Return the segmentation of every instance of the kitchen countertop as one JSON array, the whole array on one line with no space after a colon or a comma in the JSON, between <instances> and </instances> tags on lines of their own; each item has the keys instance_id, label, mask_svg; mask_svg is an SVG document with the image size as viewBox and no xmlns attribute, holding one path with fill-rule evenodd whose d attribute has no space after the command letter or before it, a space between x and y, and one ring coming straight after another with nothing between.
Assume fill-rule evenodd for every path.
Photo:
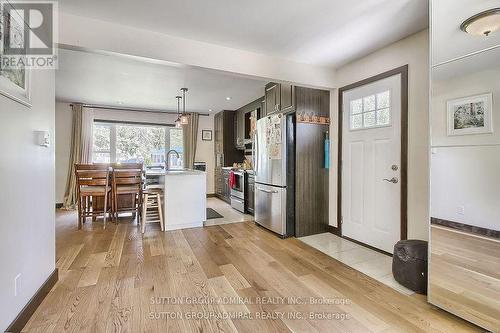
<instances>
[{"instance_id":1,"label":"kitchen countertop","mask_svg":"<svg viewBox=\"0 0 500 333\"><path fill-rule=\"evenodd\" d=\"M197 175L206 174L206 172L197 170L189 169L180 169L178 170L167 170L169 171L163 170L147 170L146 172L146 176L159 176L166 175L171 176L175 175L176 176Z\"/></svg>"},{"instance_id":2,"label":"kitchen countertop","mask_svg":"<svg viewBox=\"0 0 500 333\"><path fill-rule=\"evenodd\" d=\"M242 171L246 172L250 174L254 174L254 170L250 169L237 168L233 167L222 167L223 170L227 170Z\"/></svg>"}]
</instances>

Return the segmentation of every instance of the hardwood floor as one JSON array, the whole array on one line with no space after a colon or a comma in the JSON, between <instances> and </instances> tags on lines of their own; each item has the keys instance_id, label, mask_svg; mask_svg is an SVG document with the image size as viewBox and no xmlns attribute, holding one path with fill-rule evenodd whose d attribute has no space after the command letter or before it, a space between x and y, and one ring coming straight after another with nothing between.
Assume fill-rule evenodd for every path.
<instances>
[{"instance_id":1,"label":"hardwood floor","mask_svg":"<svg viewBox=\"0 0 500 333\"><path fill-rule=\"evenodd\" d=\"M151 226L142 237L135 223L123 220L118 226L109 222L107 230L102 230L102 224L86 222L81 230L77 230L76 214L64 212L57 215L57 239L56 250L60 279L25 327L24 332L282 332L478 332L476 327L428 304L422 296L406 296L346 266L296 239L282 240L250 222L246 222L163 233ZM326 300L337 304L323 305L310 303L311 296L315 300ZM310 313L334 316L338 319L310 318ZM167 313L182 314L183 318L166 319ZM236 319L217 315L226 314L240 314Z\"/></svg>"}]
</instances>

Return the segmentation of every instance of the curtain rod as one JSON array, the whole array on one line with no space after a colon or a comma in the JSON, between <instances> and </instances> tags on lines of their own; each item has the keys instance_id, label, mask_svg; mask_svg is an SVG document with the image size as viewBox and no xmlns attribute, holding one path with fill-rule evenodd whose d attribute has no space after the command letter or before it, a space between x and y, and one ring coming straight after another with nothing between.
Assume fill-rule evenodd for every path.
<instances>
[{"instance_id":1,"label":"curtain rod","mask_svg":"<svg viewBox=\"0 0 500 333\"><path fill-rule=\"evenodd\" d=\"M86 104L82 104L83 107L85 107L97 109L106 109L122 111L139 112L159 113L164 114L177 114L177 112L173 111L163 111L156 109L152 109L132 108L124 107L108 106L100 105ZM198 113L199 116L210 116L210 114L208 113ZM70 106L73 106L73 103L71 103Z\"/></svg>"}]
</instances>

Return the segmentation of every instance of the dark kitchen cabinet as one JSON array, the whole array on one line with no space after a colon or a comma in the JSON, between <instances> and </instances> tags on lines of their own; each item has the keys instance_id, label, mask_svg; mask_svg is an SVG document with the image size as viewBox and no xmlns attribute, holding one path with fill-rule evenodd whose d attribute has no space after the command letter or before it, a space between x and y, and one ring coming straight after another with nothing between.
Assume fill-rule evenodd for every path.
<instances>
[{"instance_id":1,"label":"dark kitchen cabinet","mask_svg":"<svg viewBox=\"0 0 500 333\"><path fill-rule=\"evenodd\" d=\"M241 110L236 111L235 120L235 147L238 149L244 149L245 147L245 114L246 116L245 110L239 109Z\"/></svg>"},{"instance_id":2,"label":"dark kitchen cabinet","mask_svg":"<svg viewBox=\"0 0 500 333\"><path fill-rule=\"evenodd\" d=\"M325 149L324 150L326 132L330 129L327 125L296 122L295 131L295 182L294 186L295 198L295 237L301 237L327 232L329 222L328 215L329 193L328 187L329 179L329 170L324 167ZM319 116L329 117L330 101L329 91L318 90L300 87L296 87L296 111L300 113L313 112Z\"/></svg>"},{"instance_id":3,"label":"dark kitchen cabinet","mask_svg":"<svg viewBox=\"0 0 500 333\"><path fill-rule=\"evenodd\" d=\"M255 179L253 174L247 173L247 178L245 195L246 211L251 214L253 215L254 213L255 193Z\"/></svg>"},{"instance_id":4,"label":"dark kitchen cabinet","mask_svg":"<svg viewBox=\"0 0 500 333\"><path fill-rule=\"evenodd\" d=\"M223 188L222 195L221 199L225 201L230 204L231 201L230 196L231 195L230 191L229 180L230 174L230 170L228 169L223 169L222 173L223 177L223 185L222 183Z\"/></svg>"},{"instance_id":5,"label":"dark kitchen cabinet","mask_svg":"<svg viewBox=\"0 0 500 333\"><path fill-rule=\"evenodd\" d=\"M235 148L235 112L226 110L218 113L214 117L214 142L215 164L214 172L215 184L215 194L221 199L227 201L225 193L227 192L228 184L224 179L223 167L231 166L235 163L240 163L243 159L243 151Z\"/></svg>"},{"instance_id":6,"label":"dark kitchen cabinet","mask_svg":"<svg viewBox=\"0 0 500 333\"><path fill-rule=\"evenodd\" d=\"M266 115L270 115L276 113L283 113L290 112L295 110L295 88L293 85L289 84L270 83L266 85L265 92L265 111Z\"/></svg>"},{"instance_id":7,"label":"dark kitchen cabinet","mask_svg":"<svg viewBox=\"0 0 500 333\"><path fill-rule=\"evenodd\" d=\"M266 115L270 115L279 111L280 95L280 88L278 83L270 83L266 85L265 92Z\"/></svg>"},{"instance_id":8,"label":"dark kitchen cabinet","mask_svg":"<svg viewBox=\"0 0 500 333\"><path fill-rule=\"evenodd\" d=\"M295 88L293 85L287 84L280 84L280 101L279 108L280 112L284 112L282 113L293 111L295 110Z\"/></svg>"}]
</instances>

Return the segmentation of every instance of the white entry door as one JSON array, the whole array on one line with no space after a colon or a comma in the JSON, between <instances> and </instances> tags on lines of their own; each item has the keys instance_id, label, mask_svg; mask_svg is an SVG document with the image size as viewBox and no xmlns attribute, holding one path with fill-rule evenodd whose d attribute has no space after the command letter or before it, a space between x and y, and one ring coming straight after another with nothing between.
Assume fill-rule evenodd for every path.
<instances>
[{"instance_id":1,"label":"white entry door","mask_svg":"<svg viewBox=\"0 0 500 333\"><path fill-rule=\"evenodd\" d=\"M401 75L399 74L385 79L343 92L342 185L342 235L391 253L396 242L400 240L401 230L401 179L400 175L401 163Z\"/></svg>"}]
</instances>

